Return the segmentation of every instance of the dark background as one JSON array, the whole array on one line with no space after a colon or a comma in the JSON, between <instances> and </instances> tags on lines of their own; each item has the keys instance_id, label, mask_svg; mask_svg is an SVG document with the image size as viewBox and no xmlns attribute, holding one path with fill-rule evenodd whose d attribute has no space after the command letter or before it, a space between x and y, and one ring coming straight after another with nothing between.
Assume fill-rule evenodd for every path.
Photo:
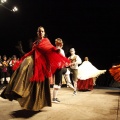
<instances>
[{"instance_id":1,"label":"dark background","mask_svg":"<svg viewBox=\"0 0 120 120\"><path fill-rule=\"evenodd\" d=\"M5 5L10 9L15 5L18 7L19 11L14 13L0 6L0 56L5 54L10 57L14 54L17 54L19 57L19 51L15 47L18 41L22 41L24 51L29 51L29 40L35 41L36 33L38 26L43 26L49 38L54 45L55 38L59 37L63 39L64 43L64 49L67 56L69 53L69 49L73 46L76 50L76 54L79 54L83 61L85 56L88 56L90 61L99 69L109 69L113 63L119 63L120 55L119 46L120 33L119 35L120 21L120 5L118 1L112 0L97 1L83 0L45 0L9 0Z\"/></svg>"}]
</instances>

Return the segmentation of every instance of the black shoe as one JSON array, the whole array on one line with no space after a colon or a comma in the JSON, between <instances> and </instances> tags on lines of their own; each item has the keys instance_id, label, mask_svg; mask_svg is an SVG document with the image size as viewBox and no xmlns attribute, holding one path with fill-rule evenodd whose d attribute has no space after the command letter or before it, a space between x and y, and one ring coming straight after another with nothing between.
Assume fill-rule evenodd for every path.
<instances>
[{"instance_id":1,"label":"black shoe","mask_svg":"<svg viewBox=\"0 0 120 120\"><path fill-rule=\"evenodd\" d=\"M59 103L61 102L57 99L59 98L53 98L52 101L54 103Z\"/></svg>"},{"instance_id":2,"label":"black shoe","mask_svg":"<svg viewBox=\"0 0 120 120\"><path fill-rule=\"evenodd\" d=\"M56 100L57 102L61 102L60 101L57 97Z\"/></svg>"},{"instance_id":3,"label":"black shoe","mask_svg":"<svg viewBox=\"0 0 120 120\"><path fill-rule=\"evenodd\" d=\"M77 95L77 92L75 91L74 90L73 95Z\"/></svg>"}]
</instances>

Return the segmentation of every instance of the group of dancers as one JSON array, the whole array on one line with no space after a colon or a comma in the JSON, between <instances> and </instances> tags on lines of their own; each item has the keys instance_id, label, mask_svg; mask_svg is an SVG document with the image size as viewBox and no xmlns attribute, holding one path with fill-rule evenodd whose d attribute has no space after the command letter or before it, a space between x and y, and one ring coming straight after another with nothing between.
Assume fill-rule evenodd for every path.
<instances>
[{"instance_id":1,"label":"group of dancers","mask_svg":"<svg viewBox=\"0 0 120 120\"><path fill-rule=\"evenodd\" d=\"M88 89L92 90L92 87L95 83L94 79L95 80L99 75L103 74L107 71L105 70L100 70L98 69L89 62L88 57L85 57L85 59L82 63L82 61L78 54L77 56L75 53L75 49L73 48L70 49L70 56L66 57L63 48L62 50L63 44L63 42L61 38L57 38L55 41L55 46L51 44L50 40L46 37L46 33L44 27L40 26L37 30L37 39L33 44L32 48L29 52L25 54L20 58L19 63L14 64L14 71L9 82L2 92L0 96L5 99L7 99L11 101L14 100L18 101L20 105L23 109L35 111L40 111L43 107L47 106L51 107L52 106L52 102L60 102L60 101L57 97L58 90L61 88L62 82L62 76L64 75L65 78L67 82L67 85L73 89L73 95L77 95L77 90L82 89ZM51 98L50 83L50 79L54 79L53 92L53 98ZM69 77L71 73L72 77ZM73 83L72 85L71 81L72 79ZM87 86L88 87L83 87L83 86ZM118 81L120 81L119 78Z\"/></svg>"}]
</instances>

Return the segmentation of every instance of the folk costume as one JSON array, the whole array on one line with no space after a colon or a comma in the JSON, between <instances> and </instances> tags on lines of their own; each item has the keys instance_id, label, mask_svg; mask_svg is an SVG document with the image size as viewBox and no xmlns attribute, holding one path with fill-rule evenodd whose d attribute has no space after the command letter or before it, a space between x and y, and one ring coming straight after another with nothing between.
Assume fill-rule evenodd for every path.
<instances>
[{"instance_id":1,"label":"folk costume","mask_svg":"<svg viewBox=\"0 0 120 120\"><path fill-rule=\"evenodd\" d=\"M69 85L69 88L70 86L73 90L74 88L72 84L71 85L70 74L70 70L69 72L68 68L65 67L65 66L61 68L59 68L56 70L54 76L53 74L54 78L53 93L53 94L52 98L53 96L52 101L54 103L59 103L60 101L57 97L59 89L61 88L62 84L63 80L62 82L63 78L62 80L63 76L66 81L67 85ZM61 38L57 38L56 40L55 38L55 44L58 51L61 55L65 57L65 53L63 49L62 50L63 44L63 42Z\"/></svg>"},{"instance_id":2,"label":"folk costume","mask_svg":"<svg viewBox=\"0 0 120 120\"><path fill-rule=\"evenodd\" d=\"M10 70L9 61L11 60L10 57L7 61L7 56L5 54L3 57L3 61L1 63L1 74L0 72L1 76L1 84L4 84L6 80L7 83L9 83L10 79Z\"/></svg>"},{"instance_id":3,"label":"folk costume","mask_svg":"<svg viewBox=\"0 0 120 120\"><path fill-rule=\"evenodd\" d=\"M95 83L96 77L97 79L100 75L105 73L107 71L105 70L100 70L96 68L96 67L92 65L92 63L88 61L84 61L78 68L78 79L77 86L78 90L92 90Z\"/></svg>"},{"instance_id":4,"label":"folk costume","mask_svg":"<svg viewBox=\"0 0 120 120\"><path fill-rule=\"evenodd\" d=\"M78 72L78 67L82 62L82 58L81 60L80 56L75 54L75 49L73 48L70 49L70 54L71 54L68 58L71 62L71 64L69 68L70 72L71 72L71 76L75 90L74 88L73 96L74 95L78 94L77 93L77 82L78 78L77 80Z\"/></svg>"},{"instance_id":5,"label":"folk costume","mask_svg":"<svg viewBox=\"0 0 120 120\"><path fill-rule=\"evenodd\" d=\"M115 81L120 82L120 65L119 64L115 66L114 66L109 69L109 72L114 79Z\"/></svg>"},{"instance_id":6,"label":"folk costume","mask_svg":"<svg viewBox=\"0 0 120 120\"><path fill-rule=\"evenodd\" d=\"M11 79L9 83L6 88L5 88L1 94L1 97L7 99L11 100L9 101L16 100L17 100L22 108L25 109L29 110L38 111L42 109L43 107L47 106L51 106L51 101L50 88L49 79L54 72L55 72L57 68L62 68L64 65L69 64L70 61L65 57L58 53L56 47L51 44L48 38L44 38L39 41L40 40L38 40L33 43L33 47L31 51L24 55L20 60L18 64L14 65L15 72L12 74Z\"/></svg>"}]
</instances>

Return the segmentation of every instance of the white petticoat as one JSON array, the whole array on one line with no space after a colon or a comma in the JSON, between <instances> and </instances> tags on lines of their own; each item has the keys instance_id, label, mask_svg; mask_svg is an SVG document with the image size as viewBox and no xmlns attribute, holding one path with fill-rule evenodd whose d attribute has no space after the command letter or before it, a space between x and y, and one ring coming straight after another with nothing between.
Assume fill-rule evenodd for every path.
<instances>
[{"instance_id":1,"label":"white petticoat","mask_svg":"<svg viewBox=\"0 0 120 120\"><path fill-rule=\"evenodd\" d=\"M100 70L98 69L94 66L88 61L85 61L79 66L78 71L78 79L82 80L86 80L86 79L98 77L100 75L105 73L107 71L105 70Z\"/></svg>"}]
</instances>

